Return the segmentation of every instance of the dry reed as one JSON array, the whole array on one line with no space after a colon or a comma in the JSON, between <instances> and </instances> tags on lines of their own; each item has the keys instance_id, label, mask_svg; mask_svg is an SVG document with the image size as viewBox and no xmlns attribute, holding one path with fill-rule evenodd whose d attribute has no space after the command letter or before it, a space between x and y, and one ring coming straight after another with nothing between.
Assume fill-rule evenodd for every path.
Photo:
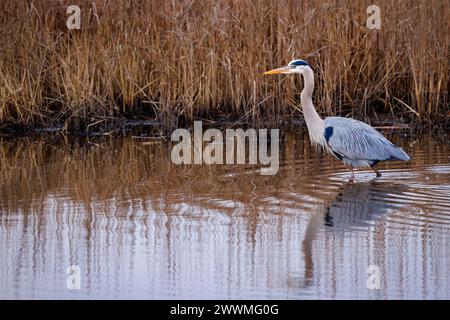
<instances>
[{"instance_id":1,"label":"dry reed","mask_svg":"<svg viewBox=\"0 0 450 320\"><path fill-rule=\"evenodd\" d=\"M0 5L0 123L40 127L62 124L69 129L104 123L120 116L142 115L155 117L167 127L176 127L180 119L233 117L255 122L292 115L301 116L293 107L299 103L299 82L296 77L262 77L262 71L285 64L296 56L308 60L316 72L315 102L319 112L325 115L350 115L367 121L380 122L380 116L411 124L447 124L449 117L449 6L446 0L407 0L403 1L379 0L382 22L380 30L368 30L366 25L368 1L232 0L134 1L118 0L77 1L41 0L3 0ZM81 30L66 30L66 7L77 3L81 8L82 23Z\"/></svg>"}]
</instances>

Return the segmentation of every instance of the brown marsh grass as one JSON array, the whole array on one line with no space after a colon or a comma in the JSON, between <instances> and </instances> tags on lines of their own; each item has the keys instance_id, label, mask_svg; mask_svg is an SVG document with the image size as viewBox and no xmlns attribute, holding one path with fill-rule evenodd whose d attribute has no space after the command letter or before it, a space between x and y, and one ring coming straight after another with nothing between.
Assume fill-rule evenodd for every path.
<instances>
[{"instance_id":1,"label":"brown marsh grass","mask_svg":"<svg viewBox=\"0 0 450 320\"><path fill-rule=\"evenodd\" d=\"M241 119L255 123L281 117L302 117L298 110L300 83L297 77L265 77L261 74L268 69L282 65L297 57L308 60L316 72L315 104L321 114L351 116L376 123L388 118L414 125L447 124L449 117L449 53L450 7L447 0L378 0L381 11L381 30L368 30L366 25L368 1L311 0L203 0L141 0L99 0L95 1L75 0L3 0L0 5L0 123L38 127L62 124L68 129L104 124L119 117L140 115L156 118L169 128L177 126L180 119L188 122L195 118L223 119ZM67 5L78 4L81 8L81 30L66 30Z\"/></svg>"}]
</instances>

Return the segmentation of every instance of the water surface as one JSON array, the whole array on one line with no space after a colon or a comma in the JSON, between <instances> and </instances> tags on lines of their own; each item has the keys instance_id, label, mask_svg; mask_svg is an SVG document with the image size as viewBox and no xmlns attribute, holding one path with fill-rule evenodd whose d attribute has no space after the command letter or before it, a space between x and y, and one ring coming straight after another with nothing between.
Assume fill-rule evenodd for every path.
<instances>
[{"instance_id":1,"label":"water surface","mask_svg":"<svg viewBox=\"0 0 450 320\"><path fill-rule=\"evenodd\" d=\"M85 298L216 299L310 299L349 298L450 299L450 144L446 141L436 141L431 137L415 138L393 133L391 138L413 156L411 162L392 162L381 166L383 177L376 179L371 171L359 171L355 183L348 183L349 176L341 163L312 149L303 135L286 133L282 143L280 172L274 176L261 176L256 167L247 165L207 166L177 166L170 162L170 144L161 140L131 137L109 138L91 142L55 141L28 138L12 141L0 141L0 298L52 298L75 299ZM67 268L74 265L80 270L80 290L69 290L67 286ZM367 283L371 264L380 270L380 289L369 289Z\"/></svg>"}]
</instances>

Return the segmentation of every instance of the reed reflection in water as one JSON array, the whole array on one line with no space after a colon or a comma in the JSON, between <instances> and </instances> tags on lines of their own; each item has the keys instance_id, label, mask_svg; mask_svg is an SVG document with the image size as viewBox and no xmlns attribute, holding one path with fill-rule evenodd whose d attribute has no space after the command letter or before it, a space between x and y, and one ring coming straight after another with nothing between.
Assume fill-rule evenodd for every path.
<instances>
[{"instance_id":1,"label":"reed reflection in water","mask_svg":"<svg viewBox=\"0 0 450 320\"><path fill-rule=\"evenodd\" d=\"M105 139L94 143L27 139L1 142L0 149L0 298L257 298L281 299L314 298L450 298L450 196L450 147L448 143L433 141L430 136L420 139L390 137L412 155L413 161L385 164L383 177L375 180L371 171L358 173L355 184L347 183L348 175L340 163L311 149L305 136L286 134L281 147L282 159L279 173L274 176L261 176L254 166L176 166L170 162L170 145L160 140L135 139L131 137ZM81 290L67 290L67 267L78 265L81 273ZM381 272L381 290L368 290L368 265L377 265Z\"/></svg>"}]
</instances>

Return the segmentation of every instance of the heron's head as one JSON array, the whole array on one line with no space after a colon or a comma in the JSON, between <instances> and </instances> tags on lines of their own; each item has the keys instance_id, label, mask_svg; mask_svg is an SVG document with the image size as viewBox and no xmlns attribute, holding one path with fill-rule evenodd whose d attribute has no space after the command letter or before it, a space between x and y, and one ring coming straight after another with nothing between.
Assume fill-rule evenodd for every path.
<instances>
[{"instance_id":1,"label":"heron's head","mask_svg":"<svg viewBox=\"0 0 450 320\"><path fill-rule=\"evenodd\" d=\"M300 59L293 59L287 66L271 70L264 73L265 75L278 74L282 74L303 73L306 69L310 69L310 68L309 64L305 61Z\"/></svg>"}]
</instances>

